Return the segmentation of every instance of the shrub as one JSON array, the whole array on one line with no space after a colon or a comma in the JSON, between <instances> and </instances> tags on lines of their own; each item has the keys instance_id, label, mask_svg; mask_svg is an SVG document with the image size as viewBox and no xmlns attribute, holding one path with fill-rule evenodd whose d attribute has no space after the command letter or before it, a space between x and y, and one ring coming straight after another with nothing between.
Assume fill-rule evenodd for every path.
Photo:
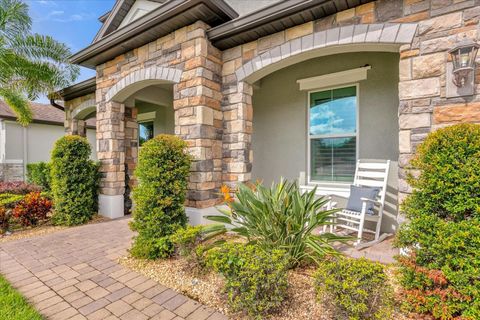
<instances>
[{"instance_id":1,"label":"shrub","mask_svg":"<svg viewBox=\"0 0 480 320\"><path fill-rule=\"evenodd\" d=\"M50 166L48 163L42 162L34 163L27 164L27 180L28 182L42 187L42 190L47 192L51 190Z\"/></svg>"},{"instance_id":2,"label":"shrub","mask_svg":"<svg viewBox=\"0 0 480 320\"><path fill-rule=\"evenodd\" d=\"M315 274L315 288L319 299L332 308L336 315L336 319L390 319L393 308L393 290L388 283L387 277L381 264L369 261L363 258L359 259L343 258L337 258L333 260L327 260L321 263Z\"/></svg>"},{"instance_id":3,"label":"shrub","mask_svg":"<svg viewBox=\"0 0 480 320\"><path fill-rule=\"evenodd\" d=\"M188 226L184 228L180 228L170 237L171 241L175 247L175 251L181 256L189 256L194 253L195 248L200 242L202 237L202 233L203 227L201 226Z\"/></svg>"},{"instance_id":4,"label":"shrub","mask_svg":"<svg viewBox=\"0 0 480 320\"><path fill-rule=\"evenodd\" d=\"M24 195L19 194L15 194L5 193L4 194L0 194L0 207L3 207L7 209L11 209L11 208L15 207L16 204L24 198Z\"/></svg>"},{"instance_id":5,"label":"shrub","mask_svg":"<svg viewBox=\"0 0 480 320\"><path fill-rule=\"evenodd\" d=\"M37 225L40 220L45 220L52 207L52 202L48 199L41 196L39 192L34 192L25 196L25 198L18 203L13 210L13 217L24 227Z\"/></svg>"},{"instance_id":6,"label":"shrub","mask_svg":"<svg viewBox=\"0 0 480 320\"><path fill-rule=\"evenodd\" d=\"M0 234L7 232L9 228L10 222L10 215L9 213L4 207L0 206Z\"/></svg>"},{"instance_id":7,"label":"shrub","mask_svg":"<svg viewBox=\"0 0 480 320\"><path fill-rule=\"evenodd\" d=\"M219 209L221 216L208 216L207 219L226 224L228 228L251 241L256 243L266 251L277 249L285 250L290 258L290 266L292 267L307 259L317 260L328 254L338 254L331 244L336 241L344 241L348 238L326 233L319 234L313 230L328 224L332 216L337 210L325 210L325 206L329 200L323 197L317 198L314 190L302 194L296 182L283 181L268 188L258 184L252 187L244 184L240 184L236 193L237 200L233 200L227 187L222 188L229 210ZM218 233L218 228L210 228Z\"/></svg>"},{"instance_id":8,"label":"shrub","mask_svg":"<svg viewBox=\"0 0 480 320\"><path fill-rule=\"evenodd\" d=\"M168 135L159 135L144 143L141 148L135 174L138 180L138 185L133 188L133 197L135 204L131 228L138 232L131 251L132 255L143 258L153 258L162 257L165 245L170 239L161 239L172 235L177 229L186 226L187 219L184 208L191 159L187 151L187 144L177 137Z\"/></svg>"},{"instance_id":9,"label":"shrub","mask_svg":"<svg viewBox=\"0 0 480 320\"><path fill-rule=\"evenodd\" d=\"M168 258L172 256L174 252L174 247L169 237L167 235L166 237L154 238L137 237L134 244L130 250L131 255L136 257L153 260L159 258Z\"/></svg>"},{"instance_id":10,"label":"shrub","mask_svg":"<svg viewBox=\"0 0 480 320\"><path fill-rule=\"evenodd\" d=\"M258 318L275 308L280 306L286 295L288 283L287 278L288 261L283 250L274 250L267 252L255 245L247 245L236 243L226 243L221 246L208 250L205 254L205 258L206 266L223 275L226 279L225 286L229 304L233 311L243 311Z\"/></svg>"},{"instance_id":11,"label":"shrub","mask_svg":"<svg viewBox=\"0 0 480 320\"><path fill-rule=\"evenodd\" d=\"M407 180L414 189L412 194L404 203L403 208L410 218L424 214L433 215L446 220L459 221L473 217L480 217L480 126L472 124L461 124L438 130L429 134L423 143L418 146L415 156L410 164L415 169L419 171L421 175L410 175Z\"/></svg>"},{"instance_id":12,"label":"shrub","mask_svg":"<svg viewBox=\"0 0 480 320\"><path fill-rule=\"evenodd\" d=\"M0 194L8 193L11 194L20 194L24 195L29 193L32 192L36 192L41 190L42 189L38 186L31 184L26 183L22 181L15 181L11 182L0 182Z\"/></svg>"},{"instance_id":13,"label":"shrub","mask_svg":"<svg viewBox=\"0 0 480 320\"><path fill-rule=\"evenodd\" d=\"M400 269L400 282L403 286L406 302L404 306L407 310L432 314L435 318L448 319L456 318L469 319L480 319L480 260L478 255L480 245L480 126L471 124L461 124L437 130L429 135L417 149L417 153L410 165L417 170L417 177L409 176L409 182L414 188L413 193L404 201L403 209L410 223L402 225L396 239L397 246L407 249L408 256L399 257Z\"/></svg>"},{"instance_id":14,"label":"shrub","mask_svg":"<svg viewBox=\"0 0 480 320\"><path fill-rule=\"evenodd\" d=\"M53 198L55 207L54 214L52 218L55 224L70 225L82 224L91 219L97 208L98 169L98 165L89 159L91 152L90 146L86 138L71 135L60 138L56 143L52 152L51 171L51 185Z\"/></svg>"}]
</instances>

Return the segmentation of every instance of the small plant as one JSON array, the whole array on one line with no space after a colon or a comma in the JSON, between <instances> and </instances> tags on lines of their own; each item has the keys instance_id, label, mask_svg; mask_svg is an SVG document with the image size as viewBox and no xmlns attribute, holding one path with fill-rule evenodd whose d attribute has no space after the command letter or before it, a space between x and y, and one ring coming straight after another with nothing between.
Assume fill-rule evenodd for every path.
<instances>
[{"instance_id":1,"label":"small plant","mask_svg":"<svg viewBox=\"0 0 480 320\"><path fill-rule=\"evenodd\" d=\"M130 253L136 257L153 259L165 256L168 252L173 253L170 237L177 229L185 227L187 220L184 208L191 158L187 151L187 143L177 137L168 135L159 135L144 143L141 148L135 174L138 180L138 185L133 188L133 197L135 204L131 228L139 233L135 239Z\"/></svg>"},{"instance_id":2,"label":"small plant","mask_svg":"<svg viewBox=\"0 0 480 320\"><path fill-rule=\"evenodd\" d=\"M50 192L51 188L50 165L45 162L40 162L34 163L27 164L27 182L37 185L41 187L43 191Z\"/></svg>"},{"instance_id":3,"label":"small plant","mask_svg":"<svg viewBox=\"0 0 480 320\"><path fill-rule=\"evenodd\" d=\"M5 193L4 194L0 194L0 207L3 207L7 209L11 209L15 207L16 204L24 198L24 195L19 194L15 194Z\"/></svg>"},{"instance_id":4,"label":"small plant","mask_svg":"<svg viewBox=\"0 0 480 320\"><path fill-rule=\"evenodd\" d=\"M283 250L274 250L267 252L255 245L248 245L236 243L226 243L221 246L206 251L205 256L205 260L206 266L223 275L226 279L225 286L229 304L233 311L243 311L256 318L260 318L275 308L279 307L285 298L288 284L287 280L288 260Z\"/></svg>"},{"instance_id":5,"label":"small plant","mask_svg":"<svg viewBox=\"0 0 480 320\"><path fill-rule=\"evenodd\" d=\"M13 210L13 216L21 225L25 227L32 226L36 226L40 220L45 220L52 207L52 202L48 199L44 197L43 198L39 192L34 192L25 196L25 198L18 203Z\"/></svg>"},{"instance_id":6,"label":"small plant","mask_svg":"<svg viewBox=\"0 0 480 320\"><path fill-rule=\"evenodd\" d=\"M203 226L188 226L184 228L180 228L173 234L172 234L170 238L175 247L177 253L181 256L189 256L194 253L195 248L200 244L202 238L202 234Z\"/></svg>"},{"instance_id":7,"label":"small plant","mask_svg":"<svg viewBox=\"0 0 480 320\"><path fill-rule=\"evenodd\" d=\"M70 135L72 136L65 136L56 141L52 154L51 169L51 184L52 192L55 208L52 219L55 224L66 225L75 225L84 223L91 219L97 209L97 194L99 174L98 171L98 164L90 160L91 148L86 138Z\"/></svg>"},{"instance_id":8,"label":"small plant","mask_svg":"<svg viewBox=\"0 0 480 320\"><path fill-rule=\"evenodd\" d=\"M6 208L2 206L0 206L0 234L2 234L8 231L9 230L10 222L10 215Z\"/></svg>"},{"instance_id":9,"label":"small plant","mask_svg":"<svg viewBox=\"0 0 480 320\"><path fill-rule=\"evenodd\" d=\"M325 208L329 200L322 197L316 197L315 190L303 193L295 182L290 182L283 180L279 183L273 184L270 189L260 184L253 186L240 184L236 193L236 201L231 196L229 190L225 185L222 189L226 203L230 209L218 209L222 215L206 217L207 219L225 224L226 226L209 227L208 230L219 233L222 227L224 231L230 230L245 238L250 242L254 242L266 251L277 249L285 250L290 259L290 266L293 267L306 260L313 260L317 261L327 255L335 255L339 253L331 245L336 241L347 241L349 238L327 233L318 234L315 230L330 223L332 216L337 210L326 210Z\"/></svg>"},{"instance_id":10,"label":"small plant","mask_svg":"<svg viewBox=\"0 0 480 320\"><path fill-rule=\"evenodd\" d=\"M163 259L168 258L172 256L174 252L174 247L170 239L167 235L166 237L155 238L149 239L150 238L139 237L135 238L135 243L130 250L130 254L135 257L152 260L160 258Z\"/></svg>"},{"instance_id":11,"label":"small plant","mask_svg":"<svg viewBox=\"0 0 480 320\"><path fill-rule=\"evenodd\" d=\"M40 187L35 185L26 183L22 181L14 181L12 182L0 182L0 194L8 193L11 194L19 194L24 195L33 192L41 191Z\"/></svg>"},{"instance_id":12,"label":"small plant","mask_svg":"<svg viewBox=\"0 0 480 320\"><path fill-rule=\"evenodd\" d=\"M389 284L384 268L381 264L369 261L363 258L359 259L343 258L336 258L333 260L327 260L319 264L318 270L315 274L315 287L319 299L331 307L336 315L336 319L364 320L369 319L390 319L393 308L393 290Z\"/></svg>"}]
</instances>

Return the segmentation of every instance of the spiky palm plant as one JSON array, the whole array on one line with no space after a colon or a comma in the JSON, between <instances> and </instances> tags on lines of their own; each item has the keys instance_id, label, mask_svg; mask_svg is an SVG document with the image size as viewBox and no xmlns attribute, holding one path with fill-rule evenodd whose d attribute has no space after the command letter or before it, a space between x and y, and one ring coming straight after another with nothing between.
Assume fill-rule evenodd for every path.
<instances>
[{"instance_id":1,"label":"spiky palm plant","mask_svg":"<svg viewBox=\"0 0 480 320\"><path fill-rule=\"evenodd\" d=\"M27 125L32 119L32 113L28 101L36 99L40 94L52 94L55 90L67 86L75 80L79 73L79 68L68 63L68 58L71 54L69 48L64 44L58 42L51 37L32 33L31 28L32 21L28 14L28 5L18 0L0 0L0 95L17 116L18 121L23 125Z\"/></svg>"}]
</instances>

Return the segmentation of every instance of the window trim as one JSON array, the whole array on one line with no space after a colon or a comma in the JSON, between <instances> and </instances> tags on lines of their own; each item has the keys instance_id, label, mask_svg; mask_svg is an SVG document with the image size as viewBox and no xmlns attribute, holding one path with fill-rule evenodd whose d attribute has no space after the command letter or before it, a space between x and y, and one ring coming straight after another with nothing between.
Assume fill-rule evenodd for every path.
<instances>
[{"instance_id":1,"label":"window trim","mask_svg":"<svg viewBox=\"0 0 480 320\"><path fill-rule=\"evenodd\" d=\"M356 87L356 135L355 133L356 141L356 157L355 161L357 162L359 158L360 126L360 86L358 82L354 83L346 83L341 85L321 88L307 91L307 125L306 130L307 152L307 166L306 170L307 174L307 185L314 185L327 191L337 191L341 188L343 194L343 189L348 189L352 183L322 181L318 180L312 180L311 173L311 140L319 137L318 135L310 136L310 99L312 93L332 90L351 87ZM347 135L338 134L338 135L333 134L331 135L321 135L322 138L346 137Z\"/></svg>"}]
</instances>

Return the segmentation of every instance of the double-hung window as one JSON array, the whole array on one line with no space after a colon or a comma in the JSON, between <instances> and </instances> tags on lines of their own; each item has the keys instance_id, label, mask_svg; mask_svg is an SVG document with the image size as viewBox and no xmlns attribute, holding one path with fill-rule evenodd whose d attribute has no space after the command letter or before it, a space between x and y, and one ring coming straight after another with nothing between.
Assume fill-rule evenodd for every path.
<instances>
[{"instance_id":1,"label":"double-hung window","mask_svg":"<svg viewBox=\"0 0 480 320\"><path fill-rule=\"evenodd\" d=\"M309 126L308 130L310 159L309 164L309 168L310 180L314 182L342 182L347 183L353 181L355 170L357 154L357 86L350 86L346 87L314 92L310 92L309 97Z\"/></svg>"}]
</instances>

